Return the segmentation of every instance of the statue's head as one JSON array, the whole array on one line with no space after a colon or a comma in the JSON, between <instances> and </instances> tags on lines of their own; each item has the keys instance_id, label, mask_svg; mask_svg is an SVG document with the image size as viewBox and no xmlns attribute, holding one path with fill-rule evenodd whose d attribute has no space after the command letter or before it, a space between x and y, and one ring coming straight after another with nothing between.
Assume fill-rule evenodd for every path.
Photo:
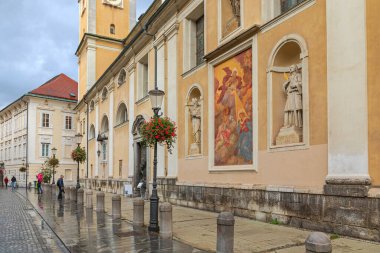
<instances>
[{"instance_id":1,"label":"statue's head","mask_svg":"<svg viewBox=\"0 0 380 253\"><path fill-rule=\"evenodd\" d=\"M289 67L290 69L290 73L297 72L298 70L298 66L295 64L294 64Z\"/></svg>"}]
</instances>

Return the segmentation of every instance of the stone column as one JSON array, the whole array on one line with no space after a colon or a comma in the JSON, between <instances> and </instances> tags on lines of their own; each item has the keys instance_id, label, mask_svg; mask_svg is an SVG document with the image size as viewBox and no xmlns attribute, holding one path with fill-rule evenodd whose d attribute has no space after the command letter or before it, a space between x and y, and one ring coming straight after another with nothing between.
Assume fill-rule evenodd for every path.
<instances>
[{"instance_id":1,"label":"stone column","mask_svg":"<svg viewBox=\"0 0 380 253\"><path fill-rule=\"evenodd\" d=\"M235 222L233 214L229 212L223 212L218 215L217 222L217 239L216 252L219 253L231 253L233 252L234 244L234 224Z\"/></svg>"},{"instance_id":2,"label":"stone column","mask_svg":"<svg viewBox=\"0 0 380 253\"><path fill-rule=\"evenodd\" d=\"M96 211L99 212L104 212L105 210L104 206L105 208L104 200L105 196L104 192L99 192L96 194L97 200L97 206Z\"/></svg>"},{"instance_id":3,"label":"stone column","mask_svg":"<svg viewBox=\"0 0 380 253\"><path fill-rule=\"evenodd\" d=\"M84 190L81 188L77 190L77 204L83 205L82 204L85 202L83 201L84 195Z\"/></svg>"},{"instance_id":4,"label":"stone column","mask_svg":"<svg viewBox=\"0 0 380 253\"><path fill-rule=\"evenodd\" d=\"M172 225L172 207L170 203L166 202L162 204L161 204L159 208L160 210L160 237L162 237L164 239L172 239L172 230L173 232Z\"/></svg>"},{"instance_id":5,"label":"stone column","mask_svg":"<svg viewBox=\"0 0 380 253\"><path fill-rule=\"evenodd\" d=\"M167 107L167 114L173 121L177 122L177 111L178 107L177 96L177 64L178 66L177 57L177 39L178 29L179 25L176 23L169 27L165 34L167 42L167 55L168 53L167 62L167 68L171 71L167 71L167 76L168 80L170 80L167 84L167 101L168 105L173 105ZM178 161L178 145L174 145L172 149L172 153L168 155L168 167L167 176L175 178L177 177ZM161 159L163 160L163 156Z\"/></svg>"},{"instance_id":6,"label":"stone column","mask_svg":"<svg viewBox=\"0 0 380 253\"><path fill-rule=\"evenodd\" d=\"M165 85L165 36L163 35L155 40L153 45L157 47L157 83L158 89L159 89L166 92ZM164 177L165 175L165 147L160 145L158 145L157 150L157 155L158 159L157 164L157 177ZM161 112L165 115L167 115L165 109L166 108L165 103L166 103L164 98L162 105L160 112ZM149 84L150 83L154 82L154 80L149 80ZM151 87L152 90L155 87Z\"/></svg>"},{"instance_id":7,"label":"stone column","mask_svg":"<svg viewBox=\"0 0 380 253\"><path fill-rule=\"evenodd\" d=\"M136 64L133 62L128 66L129 78L129 105L128 109L129 127L129 141L128 152L129 156L128 163L128 177L133 177L134 175L134 148L131 148L134 146L133 133L132 134L133 125L135 118L135 111L134 113L135 102L134 90L135 84L135 68ZM124 188L123 191L124 193Z\"/></svg>"},{"instance_id":8,"label":"stone column","mask_svg":"<svg viewBox=\"0 0 380 253\"><path fill-rule=\"evenodd\" d=\"M92 204L93 198L92 200L93 196L92 198L93 194L93 193L90 189L90 191L86 191L86 208L88 208L92 209L93 207L93 202Z\"/></svg>"},{"instance_id":9,"label":"stone column","mask_svg":"<svg viewBox=\"0 0 380 253\"><path fill-rule=\"evenodd\" d=\"M113 147L113 126L114 122L113 117L114 112L113 114L114 107L113 109L114 99L114 84L112 84L109 89L109 119L108 124L109 124L108 141L108 177L113 177L113 152L114 154Z\"/></svg>"},{"instance_id":10,"label":"stone column","mask_svg":"<svg viewBox=\"0 0 380 253\"><path fill-rule=\"evenodd\" d=\"M324 233L320 232L312 232L307 238L305 242L305 245L306 253L331 253L332 251L332 246L330 238Z\"/></svg>"},{"instance_id":11,"label":"stone column","mask_svg":"<svg viewBox=\"0 0 380 253\"><path fill-rule=\"evenodd\" d=\"M134 199L133 204L133 225L136 226L143 226L144 224L144 205L145 203L143 199Z\"/></svg>"},{"instance_id":12,"label":"stone column","mask_svg":"<svg viewBox=\"0 0 380 253\"><path fill-rule=\"evenodd\" d=\"M95 97L94 102L95 100L95 138L97 137L100 130L99 127L100 123L99 122L99 101L98 97ZM100 151L100 146L98 142L96 143L95 144L94 152L95 162L95 169L93 177L94 176L99 176L99 158L97 152L99 149Z\"/></svg>"},{"instance_id":13,"label":"stone column","mask_svg":"<svg viewBox=\"0 0 380 253\"><path fill-rule=\"evenodd\" d=\"M72 201L77 201L77 191L76 187L71 187L71 197L70 197Z\"/></svg>"},{"instance_id":14,"label":"stone column","mask_svg":"<svg viewBox=\"0 0 380 253\"><path fill-rule=\"evenodd\" d=\"M117 195L112 197L112 216L114 219L118 219L121 218L121 199L120 195Z\"/></svg>"},{"instance_id":15,"label":"stone column","mask_svg":"<svg viewBox=\"0 0 380 253\"><path fill-rule=\"evenodd\" d=\"M325 194L362 197L367 195L371 181L368 170L368 130L367 87L366 40L366 0L348 0L342 1L326 0L327 46L327 72L328 116L328 174L326 178Z\"/></svg>"}]
</instances>

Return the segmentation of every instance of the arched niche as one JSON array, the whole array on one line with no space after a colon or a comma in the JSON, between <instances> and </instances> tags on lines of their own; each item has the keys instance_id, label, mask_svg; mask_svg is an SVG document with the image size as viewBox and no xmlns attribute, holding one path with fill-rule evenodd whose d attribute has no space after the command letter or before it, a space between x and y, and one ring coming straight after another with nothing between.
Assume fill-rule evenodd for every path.
<instances>
[{"instance_id":1,"label":"arched niche","mask_svg":"<svg viewBox=\"0 0 380 253\"><path fill-rule=\"evenodd\" d=\"M89 108L91 112L92 110L93 112L95 105L95 104L94 100L91 100Z\"/></svg>"},{"instance_id":2,"label":"arched niche","mask_svg":"<svg viewBox=\"0 0 380 253\"><path fill-rule=\"evenodd\" d=\"M116 125L120 125L128 121L128 114L127 107L125 103L120 103L120 106L119 104L116 116Z\"/></svg>"},{"instance_id":3,"label":"arched niche","mask_svg":"<svg viewBox=\"0 0 380 253\"><path fill-rule=\"evenodd\" d=\"M202 89L199 84L193 84L188 91L186 99L185 110L185 153L187 157L192 157L201 156L203 152L203 123L204 119L203 114L203 100Z\"/></svg>"},{"instance_id":4,"label":"arched niche","mask_svg":"<svg viewBox=\"0 0 380 253\"><path fill-rule=\"evenodd\" d=\"M108 95L108 90L105 86L102 91L101 97L103 102L107 97Z\"/></svg>"},{"instance_id":5,"label":"arched niche","mask_svg":"<svg viewBox=\"0 0 380 253\"><path fill-rule=\"evenodd\" d=\"M308 121L309 117L308 74L308 52L306 42L300 35L294 34L290 34L282 38L273 49L269 59L267 71L268 97L268 108L269 112L268 125L268 137L269 149L276 150L302 148L309 144L309 126Z\"/></svg>"},{"instance_id":6,"label":"arched niche","mask_svg":"<svg viewBox=\"0 0 380 253\"><path fill-rule=\"evenodd\" d=\"M109 124L108 117L105 115L104 115L101 122L101 133L103 134L108 133L109 129Z\"/></svg>"},{"instance_id":7,"label":"arched niche","mask_svg":"<svg viewBox=\"0 0 380 253\"><path fill-rule=\"evenodd\" d=\"M125 83L126 81L126 73L125 69L122 69L119 74L118 79L118 84L119 86Z\"/></svg>"},{"instance_id":8,"label":"arched niche","mask_svg":"<svg viewBox=\"0 0 380 253\"><path fill-rule=\"evenodd\" d=\"M91 124L89 134L89 139L94 139L96 137L95 134L95 128L93 124Z\"/></svg>"}]
</instances>

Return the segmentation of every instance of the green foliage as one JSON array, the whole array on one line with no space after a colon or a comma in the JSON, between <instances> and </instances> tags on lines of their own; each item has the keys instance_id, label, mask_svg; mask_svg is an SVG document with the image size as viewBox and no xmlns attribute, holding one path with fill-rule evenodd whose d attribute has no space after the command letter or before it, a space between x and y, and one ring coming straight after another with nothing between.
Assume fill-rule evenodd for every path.
<instances>
[{"instance_id":1,"label":"green foliage","mask_svg":"<svg viewBox=\"0 0 380 253\"><path fill-rule=\"evenodd\" d=\"M21 172L25 172L26 171L26 167L25 166L21 166L23 167L20 167L19 171Z\"/></svg>"},{"instance_id":2,"label":"green foliage","mask_svg":"<svg viewBox=\"0 0 380 253\"><path fill-rule=\"evenodd\" d=\"M332 240L340 238L340 236L336 234L331 234L330 236L330 240Z\"/></svg>"},{"instance_id":3,"label":"green foliage","mask_svg":"<svg viewBox=\"0 0 380 253\"><path fill-rule=\"evenodd\" d=\"M48 166L51 167L56 167L54 168L58 167L59 163L59 160L58 159L53 157L53 158L48 159Z\"/></svg>"},{"instance_id":4,"label":"green foliage","mask_svg":"<svg viewBox=\"0 0 380 253\"><path fill-rule=\"evenodd\" d=\"M142 136L144 144L152 148L156 143L166 144L169 153L171 153L171 149L176 140L177 135L176 134L176 128L175 123L170 118L166 117L162 118L156 117L152 117L150 121L144 122L140 129L140 132Z\"/></svg>"},{"instance_id":5,"label":"green foliage","mask_svg":"<svg viewBox=\"0 0 380 253\"><path fill-rule=\"evenodd\" d=\"M80 163L84 163L86 160L86 153L85 149L80 147L79 145L77 148L73 150L71 156L73 160Z\"/></svg>"},{"instance_id":6,"label":"green foliage","mask_svg":"<svg viewBox=\"0 0 380 253\"><path fill-rule=\"evenodd\" d=\"M273 218L270 222L270 224L277 225L281 225L282 223L280 220L279 222L277 218L274 219Z\"/></svg>"}]
</instances>

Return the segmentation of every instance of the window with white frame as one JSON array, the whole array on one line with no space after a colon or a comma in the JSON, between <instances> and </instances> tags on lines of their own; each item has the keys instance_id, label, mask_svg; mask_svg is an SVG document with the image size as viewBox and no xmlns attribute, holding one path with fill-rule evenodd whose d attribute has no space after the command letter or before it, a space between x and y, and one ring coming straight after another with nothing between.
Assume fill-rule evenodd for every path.
<instances>
[{"instance_id":1,"label":"window with white frame","mask_svg":"<svg viewBox=\"0 0 380 253\"><path fill-rule=\"evenodd\" d=\"M48 157L49 155L49 150L50 144L48 143L41 143L41 156L44 157Z\"/></svg>"},{"instance_id":2,"label":"window with white frame","mask_svg":"<svg viewBox=\"0 0 380 253\"><path fill-rule=\"evenodd\" d=\"M105 161L107 160L107 143L104 141L102 144L102 160Z\"/></svg>"},{"instance_id":3,"label":"window with white frame","mask_svg":"<svg viewBox=\"0 0 380 253\"><path fill-rule=\"evenodd\" d=\"M300 3L306 0L280 0L280 6L281 14L286 12L293 8Z\"/></svg>"},{"instance_id":4,"label":"window with white frame","mask_svg":"<svg viewBox=\"0 0 380 253\"><path fill-rule=\"evenodd\" d=\"M67 130L71 130L72 128L72 117L70 116L65 116L65 129Z\"/></svg>"},{"instance_id":5,"label":"window with white frame","mask_svg":"<svg viewBox=\"0 0 380 253\"><path fill-rule=\"evenodd\" d=\"M48 127L46 128L50 127L50 114L46 113L42 113L42 127Z\"/></svg>"},{"instance_id":6,"label":"window with white frame","mask_svg":"<svg viewBox=\"0 0 380 253\"><path fill-rule=\"evenodd\" d=\"M184 20L184 39L183 44L184 52L183 50L184 55L183 59L184 67L184 73L203 63L204 62L203 58L204 54L204 6L203 2L197 6L188 14Z\"/></svg>"},{"instance_id":7,"label":"window with white frame","mask_svg":"<svg viewBox=\"0 0 380 253\"><path fill-rule=\"evenodd\" d=\"M138 64L138 83L137 81L138 87L137 86L138 95L138 99L141 99L147 96L148 94L148 71L149 67L148 60L148 54L141 59L140 60Z\"/></svg>"}]
</instances>

